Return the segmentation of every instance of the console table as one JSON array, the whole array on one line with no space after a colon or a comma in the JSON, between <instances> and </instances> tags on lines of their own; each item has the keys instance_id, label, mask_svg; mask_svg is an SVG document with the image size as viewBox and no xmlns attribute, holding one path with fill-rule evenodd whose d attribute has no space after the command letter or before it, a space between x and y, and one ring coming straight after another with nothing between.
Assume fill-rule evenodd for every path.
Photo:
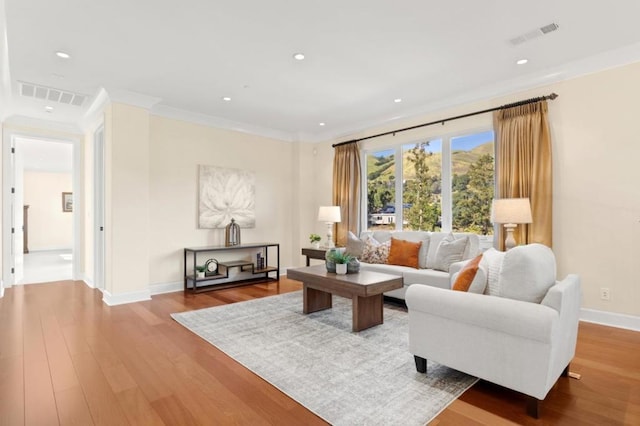
<instances>
[{"instance_id":1,"label":"console table","mask_svg":"<svg viewBox=\"0 0 640 426\"><path fill-rule=\"evenodd\" d=\"M258 282L273 281L279 281L279 243L249 243L232 246L211 246L184 248L184 291L190 290L195 293L212 290L250 284ZM207 253L251 251L255 256L255 249L259 249L264 259L264 266L260 268L255 259L240 259L217 261L218 269L215 274L197 277L196 270L200 253L201 261ZM229 271L234 268L238 268L240 272L250 272L249 277L241 278L230 277ZM273 259L273 254L269 256L270 251L275 251L275 266L270 264L269 259ZM192 274L187 271L188 265L192 266ZM275 277L270 275L275 272Z\"/></svg>"}]
</instances>

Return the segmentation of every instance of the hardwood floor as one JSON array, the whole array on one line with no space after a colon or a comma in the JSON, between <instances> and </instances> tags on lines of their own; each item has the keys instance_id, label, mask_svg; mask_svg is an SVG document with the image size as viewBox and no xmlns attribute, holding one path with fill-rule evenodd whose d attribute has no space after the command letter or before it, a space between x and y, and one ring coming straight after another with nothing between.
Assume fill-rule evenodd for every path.
<instances>
[{"instance_id":1,"label":"hardwood floor","mask_svg":"<svg viewBox=\"0 0 640 426\"><path fill-rule=\"evenodd\" d=\"M261 284L192 295L180 292L155 296L149 301L111 307L102 304L102 294L79 281L70 281L14 287L5 291L5 297L0 300L0 425L54 425L58 424L97 425L183 425L242 424L313 425L326 423L272 386L172 320L169 313L198 309L298 290L302 287L298 282L282 278L279 283ZM547 425L625 425L640 424L640 333L584 323L580 327L578 349L571 370L583 375L581 380L561 378L541 406L541 420L526 417L524 397L514 392L485 382L479 382L432 421L431 425L495 425L506 424ZM414 362L408 353L407 362Z\"/></svg>"}]
</instances>

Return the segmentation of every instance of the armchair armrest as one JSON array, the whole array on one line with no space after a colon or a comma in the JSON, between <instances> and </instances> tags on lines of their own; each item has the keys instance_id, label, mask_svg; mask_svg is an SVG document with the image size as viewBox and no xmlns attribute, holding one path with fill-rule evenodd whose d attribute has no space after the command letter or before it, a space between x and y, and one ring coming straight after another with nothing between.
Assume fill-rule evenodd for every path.
<instances>
[{"instance_id":1,"label":"armchair armrest","mask_svg":"<svg viewBox=\"0 0 640 426\"><path fill-rule=\"evenodd\" d=\"M441 289L429 286L411 285L407 290L405 297L411 320L411 311L420 312L485 329L542 342L550 342L559 316L558 312L554 309L544 305L485 295L454 291Z\"/></svg>"}]
</instances>

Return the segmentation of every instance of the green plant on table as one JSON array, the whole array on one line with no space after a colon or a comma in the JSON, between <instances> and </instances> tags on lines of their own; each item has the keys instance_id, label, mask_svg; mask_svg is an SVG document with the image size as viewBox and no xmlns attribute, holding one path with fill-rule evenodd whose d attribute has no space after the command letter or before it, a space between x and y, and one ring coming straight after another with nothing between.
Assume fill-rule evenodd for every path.
<instances>
[{"instance_id":1,"label":"green plant on table","mask_svg":"<svg viewBox=\"0 0 640 426\"><path fill-rule=\"evenodd\" d=\"M329 259L335 263L338 264L347 264L355 258L351 255L345 252L338 251L334 251L329 254Z\"/></svg>"},{"instance_id":2,"label":"green plant on table","mask_svg":"<svg viewBox=\"0 0 640 426\"><path fill-rule=\"evenodd\" d=\"M313 233L309 235L309 239L312 244L313 243L320 242L321 240L321 236L317 234Z\"/></svg>"},{"instance_id":3,"label":"green plant on table","mask_svg":"<svg viewBox=\"0 0 640 426\"><path fill-rule=\"evenodd\" d=\"M204 273L206 271L206 267L203 265L196 265L195 268L197 272L201 272Z\"/></svg>"}]
</instances>

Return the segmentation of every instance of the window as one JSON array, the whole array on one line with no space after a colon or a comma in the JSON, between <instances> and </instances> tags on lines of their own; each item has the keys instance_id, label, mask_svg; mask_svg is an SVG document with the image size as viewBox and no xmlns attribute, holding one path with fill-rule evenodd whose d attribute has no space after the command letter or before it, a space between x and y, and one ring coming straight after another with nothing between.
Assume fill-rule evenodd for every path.
<instances>
[{"instance_id":1,"label":"window","mask_svg":"<svg viewBox=\"0 0 640 426\"><path fill-rule=\"evenodd\" d=\"M494 192L494 131L487 131L468 135L459 135L408 144L374 152L365 152L363 156L366 175L365 181L367 197L366 222L368 230L387 229L469 232L484 235L492 235L493 229L490 220L490 210ZM394 161L399 157L403 161Z\"/></svg>"}]
</instances>

